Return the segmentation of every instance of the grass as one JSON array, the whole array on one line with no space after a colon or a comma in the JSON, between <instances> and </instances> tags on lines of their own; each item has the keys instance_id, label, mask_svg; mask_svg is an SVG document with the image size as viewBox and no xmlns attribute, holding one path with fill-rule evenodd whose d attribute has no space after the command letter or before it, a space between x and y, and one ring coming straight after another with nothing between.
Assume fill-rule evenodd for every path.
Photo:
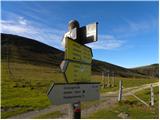
<instances>
[{"instance_id":1,"label":"grass","mask_svg":"<svg viewBox=\"0 0 160 120\"><path fill-rule=\"evenodd\" d=\"M92 101L86 101L81 103L81 109L86 109L100 102L99 100L94 100Z\"/></svg>"},{"instance_id":2,"label":"grass","mask_svg":"<svg viewBox=\"0 0 160 120\"><path fill-rule=\"evenodd\" d=\"M155 103L154 107L148 107L146 106L135 98L131 96L127 97L126 98L126 99L119 103L118 103L113 107L109 109L103 109L96 112L90 115L88 118L93 119L118 119L122 117L117 116L121 113L126 114L129 116L126 118L131 119L158 119L159 117L159 88L157 87L154 88L155 99ZM136 93L136 96L140 97L141 99L149 103L150 97L150 89L147 89Z\"/></svg>"},{"instance_id":3,"label":"grass","mask_svg":"<svg viewBox=\"0 0 160 120\"><path fill-rule=\"evenodd\" d=\"M100 89L101 93L113 91L115 91L119 89L119 80L122 80L123 82L123 87L126 88L130 87L139 86L144 84L155 83L153 82L158 82L158 79L156 78L152 78L154 79L148 78L149 79L145 78L130 78L116 77L115 80L115 85L114 87L110 87L102 88L101 86L101 91ZM101 76L93 75L92 78L95 82L96 80L100 82L102 83L100 84L103 84ZM114 78L110 77L110 81L111 85L113 83L112 79ZM106 82L107 84L107 80L108 80L106 76Z\"/></svg>"},{"instance_id":4,"label":"grass","mask_svg":"<svg viewBox=\"0 0 160 120\"><path fill-rule=\"evenodd\" d=\"M54 68L41 67L28 64L16 63L10 63L11 69L12 74L9 74L8 67L7 63L3 62L1 65L2 69L2 75L1 88L2 90L1 95L2 93L1 98L2 118L5 118L18 114L28 111L33 110L42 109L52 104L50 102L48 99L47 95L47 91L53 81L56 82L64 82L64 80L62 74L58 73ZM14 76L11 75L13 74Z\"/></svg>"},{"instance_id":5,"label":"grass","mask_svg":"<svg viewBox=\"0 0 160 120\"><path fill-rule=\"evenodd\" d=\"M9 63L10 72L8 69L8 65L6 61L2 61L1 66L1 91L2 89L1 96L1 104L2 118L6 118L22 113L33 110L42 109L47 107L51 105L50 101L49 101L47 96L47 92L50 86L53 82L64 83L65 81L63 75L61 74L59 69L53 67L39 66L29 64L25 63L15 62ZM152 82L156 82L157 80L152 81L154 80L149 79L147 80L134 78L136 79L134 80L131 78L124 78L116 77L116 79L115 83L116 87L112 88L101 89L101 92L106 92L111 91L118 90L118 81L121 79L124 83L124 87L128 87L135 86ZM86 102L81 106L85 108L87 108L96 103L98 101L92 101L90 102ZM92 81L100 82L101 80L101 76L95 75L92 76Z\"/></svg>"},{"instance_id":6,"label":"grass","mask_svg":"<svg viewBox=\"0 0 160 120\"><path fill-rule=\"evenodd\" d=\"M40 115L32 119L52 119L57 118L63 115L60 111L53 111L55 112L51 112L44 114Z\"/></svg>"}]
</instances>

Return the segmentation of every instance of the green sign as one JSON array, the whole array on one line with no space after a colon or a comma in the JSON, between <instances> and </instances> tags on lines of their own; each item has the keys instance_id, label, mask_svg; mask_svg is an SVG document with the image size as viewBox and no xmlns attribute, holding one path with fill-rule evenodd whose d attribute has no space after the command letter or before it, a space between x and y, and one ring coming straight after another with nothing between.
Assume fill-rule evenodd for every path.
<instances>
[{"instance_id":1,"label":"green sign","mask_svg":"<svg viewBox=\"0 0 160 120\"><path fill-rule=\"evenodd\" d=\"M70 61L64 60L61 65L61 67L62 73L63 71L67 80L67 82L71 83L76 82L90 82L91 76L91 65L89 64L85 64L83 63Z\"/></svg>"},{"instance_id":2,"label":"green sign","mask_svg":"<svg viewBox=\"0 0 160 120\"><path fill-rule=\"evenodd\" d=\"M91 64L92 60L92 52L91 48L88 47L84 45L82 45L73 40L69 38L66 38L65 41L66 41L65 50L65 60L71 60L84 63L88 63Z\"/></svg>"}]
</instances>

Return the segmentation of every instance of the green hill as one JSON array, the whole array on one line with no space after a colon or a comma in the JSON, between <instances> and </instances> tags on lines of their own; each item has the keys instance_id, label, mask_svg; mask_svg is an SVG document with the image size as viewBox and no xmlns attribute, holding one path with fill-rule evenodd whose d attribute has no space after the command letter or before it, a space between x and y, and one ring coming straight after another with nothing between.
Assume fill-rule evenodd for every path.
<instances>
[{"instance_id":1,"label":"green hill","mask_svg":"<svg viewBox=\"0 0 160 120\"><path fill-rule=\"evenodd\" d=\"M153 64L151 65L143 66L135 68L133 68L131 69L138 73L141 74L148 76L155 77L159 77L159 64Z\"/></svg>"},{"instance_id":2,"label":"green hill","mask_svg":"<svg viewBox=\"0 0 160 120\"><path fill-rule=\"evenodd\" d=\"M47 107L51 105L50 101L49 101L47 96L47 92L50 86L54 82L63 83L65 82L64 77L59 68L59 64L60 64L64 57L64 52L52 47L34 40L14 35L5 34L1 34L1 65L1 114L2 118L6 118L29 111L42 109ZM138 85L146 84L152 82L157 82L157 78L155 80L147 78L147 76L134 70L125 68L105 62L100 61L96 60L93 60L92 65L92 77L91 81L94 81L103 83L101 73L109 70L114 71L116 75L115 80L115 87L108 88L100 90L102 92L119 90L118 89L119 80L123 80L124 87L139 86ZM139 78L144 77L146 78Z\"/></svg>"},{"instance_id":3,"label":"green hill","mask_svg":"<svg viewBox=\"0 0 160 120\"><path fill-rule=\"evenodd\" d=\"M14 35L5 34L1 34L1 39L2 61L16 62L21 63L33 64L34 65L40 66L55 67L59 68L59 66L61 62L64 58L64 52L62 51L35 40L30 39ZM99 74L99 75L103 72L112 71L117 75L115 76L129 77L133 77L131 76L138 77L144 77L147 75L135 70L129 69L124 68L113 64L97 60L93 60L92 65L92 70L93 74Z\"/></svg>"},{"instance_id":4,"label":"green hill","mask_svg":"<svg viewBox=\"0 0 160 120\"><path fill-rule=\"evenodd\" d=\"M8 58L10 62L20 62L27 63L25 62L36 65L53 66L58 66L63 59L63 57L64 53L61 51L57 49L42 43L38 42L38 41L26 38L14 35L2 34L1 37L1 46L2 54L1 56L2 60L7 60Z\"/></svg>"}]
</instances>

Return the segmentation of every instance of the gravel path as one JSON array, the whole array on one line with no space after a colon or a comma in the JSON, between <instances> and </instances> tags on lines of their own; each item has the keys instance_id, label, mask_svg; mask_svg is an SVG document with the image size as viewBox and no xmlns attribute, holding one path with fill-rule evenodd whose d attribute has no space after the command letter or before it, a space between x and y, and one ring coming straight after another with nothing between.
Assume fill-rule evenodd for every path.
<instances>
[{"instance_id":1,"label":"gravel path","mask_svg":"<svg viewBox=\"0 0 160 120\"><path fill-rule=\"evenodd\" d=\"M100 99L101 101L104 100L106 101L102 102L98 103L100 104L94 105L88 109L86 110L82 110L82 117L84 118L88 117L91 113L93 113L98 110L105 108L109 108L112 107L116 102L117 104L117 99L118 91L114 92L107 93L102 95ZM147 84L137 87L126 88L126 89L124 88L123 92L123 96L128 96L135 93L145 89L150 88L150 84ZM151 84L155 87L159 85L158 81L157 83L156 83Z\"/></svg>"},{"instance_id":2,"label":"gravel path","mask_svg":"<svg viewBox=\"0 0 160 120\"><path fill-rule=\"evenodd\" d=\"M100 102L97 102L99 103L93 105L89 108L82 110L82 118L85 118L90 114L98 110L105 108L109 108L114 105L117 101L117 99L118 91L114 91L116 92L109 92L102 94L100 98ZM20 114L16 116L11 117L8 119L28 119L33 118L37 116L51 112L58 111L62 111L60 112L65 113L64 115L59 118L62 119L69 118L67 113L68 111L68 105L66 104L64 105L57 105L59 106L55 105L49 106L50 107L41 110L26 112L27 113ZM150 87L150 84L146 84L144 85L133 87L127 88L123 88L123 96L128 96L137 92L145 89ZM158 81L157 83L156 83L151 84L154 86L154 87L159 85Z\"/></svg>"}]
</instances>

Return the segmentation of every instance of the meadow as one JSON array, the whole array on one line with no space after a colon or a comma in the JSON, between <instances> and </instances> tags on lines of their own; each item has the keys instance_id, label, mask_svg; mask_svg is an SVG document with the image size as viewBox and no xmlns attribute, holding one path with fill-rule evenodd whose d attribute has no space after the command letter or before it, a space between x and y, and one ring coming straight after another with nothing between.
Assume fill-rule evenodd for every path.
<instances>
[{"instance_id":1,"label":"meadow","mask_svg":"<svg viewBox=\"0 0 160 120\"><path fill-rule=\"evenodd\" d=\"M21 62L14 62L8 63L2 60L1 65L1 116L2 118L6 118L19 114L29 111L43 109L51 105L50 101L49 101L47 96L47 92L53 82L58 83L65 83L64 77L63 75L58 68L45 66L39 66L25 63ZM133 86L138 86L140 85L158 81L158 79L154 79L134 78L128 78L116 77L115 80L115 87L105 88L106 89L101 89L101 92L105 92L118 90L118 86L119 80L123 80L123 84L125 88ZM92 81L97 82L102 82L102 79L100 75L92 75Z\"/></svg>"},{"instance_id":2,"label":"meadow","mask_svg":"<svg viewBox=\"0 0 160 120\"><path fill-rule=\"evenodd\" d=\"M155 105L153 107L147 106L146 106L134 97L132 96L128 96L123 100L119 103L115 104L114 107L113 107L109 109L107 108L97 111L89 116L88 118L91 119L107 119L105 118L112 119L122 119L122 115L128 119L158 119L159 117L159 87L154 87ZM150 104L150 89L145 89L145 90L138 92L135 95L142 99L143 100L147 103Z\"/></svg>"}]
</instances>

